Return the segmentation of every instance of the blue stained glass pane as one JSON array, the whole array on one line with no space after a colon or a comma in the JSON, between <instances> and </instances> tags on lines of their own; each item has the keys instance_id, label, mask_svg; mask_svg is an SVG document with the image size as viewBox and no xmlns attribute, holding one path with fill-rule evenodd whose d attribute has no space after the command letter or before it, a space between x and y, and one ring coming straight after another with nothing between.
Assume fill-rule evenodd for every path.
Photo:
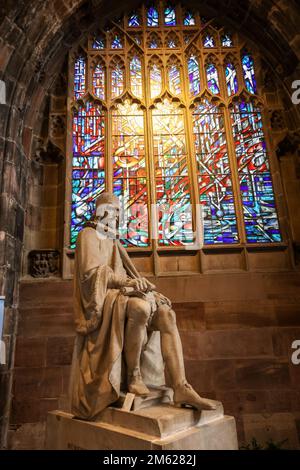
<instances>
[{"instance_id":1,"label":"blue stained glass pane","mask_svg":"<svg viewBox=\"0 0 300 470\"><path fill-rule=\"evenodd\" d=\"M265 243L280 242L281 238L275 204L272 181L270 172L261 173L242 174L240 178L240 189L243 203L245 227L247 236L247 243Z\"/></svg>"},{"instance_id":2,"label":"blue stained glass pane","mask_svg":"<svg viewBox=\"0 0 300 470\"><path fill-rule=\"evenodd\" d=\"M220 93L219 82L218 73L217 69L214 64L210 64L206 67L207 79L207 83L208 87L212 94L218 94Z\"/></svg>"},{"instance_id":3,"label":"blue stained glass pane","mask_svg":"<svg viewBox=\"0 0 300 470\"><path fill-rule=\"evenodd\" d=\"M115 35L113 41L112 39L111 48L114 49L122 49L123 47L122 42L119 36Z\"/></svg>"},{"instance_id":4,"label":"blue stained glass pane","mask_svg":"<svg viewBox=\"0 0 300 470\"><path fill-rule=\"evenodd\" d=\"M102 38L94 38L94 40L92 44L92 48L96 50L100 50L105 48L105 40Z\"/></svg>"},{"instance_id":5,"label":"blue stained glass pane","mask_svg":"<svg viewBox=\"0 0 300 470\"><path fill-rule=\"evenodd\" d=\"M190 93L193 95L197 95L200 91L200 79L199 64L197 58L193 55L189 57L188 62L188 67L189 83Z\"/></svg>"},{"instance_id":6,"label":"blue stained glass pane","mask_svg":"<svg viewBox=\"0 0 300 470\"><path fill-rule=\"evenodd\" d=\"M179 95L181 92L181 88L180 71L179 67L176 65L171 65L169 69L169 87L172 94Z\"/></svg>"},{"instance_id":7,"label":"blue stained glass pane","mask_svg":"<svg viewBox=\"0 0 300 470\"><path fill-rule=\"evenodd\" d=\"M73 141L72 200L71 223L71 236L70 247L75 248L77 237L85 222L91 218L94 210L96 197L105 189L105 166L104 145L105 119L100 107L88 101L85 107L80 106L77 112L74 113L73 120Z\"/></svg>"},{"instance_id":8,"label":"blue stained glass pane","mask_svg":"<svg viewBox=\"0 0 300 470\"><path fill-rule=\"evenodd\" d=\"M158 26L159 18L158 11L156 8L152 7L151 6L148 10L147 15L147 26L153 27L157 27Z\"/></svg>"},{"instance_id":9,"label":"blue stained glass pane","mask_svg":"<svg viewBox=\"0 0 300 470\"><path fill-rule=\"evenodd\" d=\"M254 107L252 103L247 103L243 102L235 105L231 113L232 124L239 177L246 233L248 243L261 243L280 242L281 238L270 170L263 129L262 118L260 110Z\"/></svg>"},{"instance_id":10,"label":"blue stained glass pane","mask_svg":"<svg viewBox=\"0 0 300 470\"><path fill-rule=\"evenodd\" d=\"M252 56L249 54L244 54L242 58L242 62L244 78L246 86L247 89L249 93L254 94L257 92L257 88L255 76L254 66L254 62Z\"/></svg>"},{"instance_id":11,"label":"blue stained glass pane","mask_svg":"<svg viewBox=\"0 0 300 470\"><path fill-rule=\"evenodd\" d=\"M124 76L122 68L117 64L111 73L111 92L112 98L115 98L122 94L124 86Z\"/></svg>"},{"instance_id":12,"label":"blue stained glass pane","mask_svg":"<svg viewBox=\"0 0 300 470\"><path fill-rule=\"evenodd\" d=\"M153 49L157 49L158 47L158 43L156 39L154 38L153 38L150 43L149 46L149 48Z\"/></svg>"},{"instance_id":13,"label":"blue stained glass pane","mask_svg":"<svg viewBox=\"0 0 300 470\"><path fill-rule=\"evenodd\" d=\"M175 9L172 7L166 7L165 10L165 25L170 26L175 26L176 24L176 16Z\"/></svg>"},{"instance_id":14,"label":"blue stained glass pane","mask_svg":"<svg viewBox=\"0 0 300 470\"><path fill-rule=\"evenodd\" d=\"M168 42L168 48L176 48L177 46L177 45L174 39L170 39Z\"/></svg>"},{"instance_id":15,"label":"blue stained glass pane","mask_svg":"<svg viewBox=\"0 0 300 470\"><path fill-rule=\"evenodd\" d=\"M238 92L238 86L237 73L235 68L233 64L229 63L226 66L225 71L228 96L232 96Z\"/></svg>"},{"instance_id":16,"label":"blue stained glass pane","mask_svg":"<svg viewBox=\"0 0 300 470\"><path fill-rule=\"evenodd\" d=\"M225 47L233 47L233 43L232 39L230 35L226 34L227 35L222 36L222 46Z\"/></svg>"},{"instance_id":17,"label":"blue stained glass pane","mask_svg":"<svg viewBox=\"0 0 300 470\"><path fill-rule=\"evenodd\" d=\"M86 62L84 57L79 57L75 60L74 69L74 93L75 99L79 99L85 92L85 84L86 66Z\"/></svg>"},{"instance_id":18,"label":"blue stained glass pane","mask_svg":"<svg viewBox=\"0 0 300 470\"><path fill-rule=\"evenodd\" d=\"M213 36L209 35L207 35L204 39L203 45L207 48L211 48L215 47L215 41Z\"/></svg>"},{"instance_id":19,"label":"blue stained glass pane","mask_svg":"<svg viewBox=\"0 0 300 470\"><path fill-rule=\"evenodd\" d=\"M194 26L196 24L195 19L192 13L191 12L187 12L184 18L183 24L186 26Z\"/></svg>"},{"instance_id":20,"label":"blue stained glass pane","mask_svg":"<svg viewBox=\"0 0 300 470\"><path fill-rule=\"evenodd\" d=\"M223 111L216 106L205 100L195 108L193 116L193 129L195 150L197 163L200 200L204 225L204 243L209 245L216 244L232 244L238 242L238 233L233 192L231 171L228 154Z\"/></svg>"},{"instance_id":21,"label":"blue stained glass pane","mask_svg":"<svg viewBox=\"0 0 300 470\"><path fill-rule=\"evenodd\" d=\"M139 15L136 13L132 13L128 20L128 26L131 27L137 27L141 24Z\"/></svg>"}]
</instances>

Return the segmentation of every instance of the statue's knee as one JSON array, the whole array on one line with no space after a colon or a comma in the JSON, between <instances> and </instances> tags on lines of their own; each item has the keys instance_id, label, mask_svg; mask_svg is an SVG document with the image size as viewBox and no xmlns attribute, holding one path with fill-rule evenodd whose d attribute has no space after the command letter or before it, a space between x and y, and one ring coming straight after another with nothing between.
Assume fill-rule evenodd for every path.
<instances>
[{"instance_id":1,"label":"statue's knee","mask_svg":"<svg viewBox=\"0 0 300 470\"><path fill-rule=\"evenodd\" d=\"M160 328L163 331L167 331L173 329L176 325L176 315L174 311L174 310L167 305L163 305L159 307L158 312L158 320Z\"/></svg>"},{"instance_id":2,"label":"statue's knee","mask_svg":"<svg viewBox=\"0 0 300 470\"><path fill-rule=\"evenodd\" d=\"M141 299L135 298L133 298L128 301L127 313L127 317L133 321L139 324L145 324L147 323L151 313L151 308L149 304L145 301Z\"/></svg>"}]
</instances>

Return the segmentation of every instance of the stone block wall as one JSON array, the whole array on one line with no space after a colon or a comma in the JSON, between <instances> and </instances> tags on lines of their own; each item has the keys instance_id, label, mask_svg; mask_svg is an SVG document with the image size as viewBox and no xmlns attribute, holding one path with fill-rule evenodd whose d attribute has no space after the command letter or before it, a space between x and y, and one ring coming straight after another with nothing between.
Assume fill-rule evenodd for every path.
<instances>
[{"instance_id":1,"label":"stone block wall","mask_svg":"<svg viewBox=\"0 0 300 470\"><path fill-rule=\"evenodd\" d=\"M46 163L44 175L40 163L34 161L39 138L48 137L43 132L47 126L50 133L57 133L61 121L63 104L50 109L55 115L54 121L45 121L47 104L54 83L61 72L67 54L93 26L99 26L99 19L116 16L126 9L130 10L140 3L130 0L121 3L117 0L111 0L108 13L107 3L102 0L33 0L29 2L15 2L8 0L0 4L0 79L5 85L6 93L5 100L1 94L0 113L0 294L6 296L5 311L4 336L7 346L7 364L0 367L0 448L5 447L11 404L16 334L18 325L19 285L20 273L27 273L27 251L38 249L58 249L61 245L63 203L62 199L64 175L60 172L58 163ZM203 3L203 12L209 16L218 16L222 11L222 18L230 27L244 32L246 39L257 43L265 56L272 79L264 81L273 86L272 77L279 81L281 92L265 87L267 104L272 107L270 119L273 132L274 149L279 146L280 169L284 192L279 194L280 199L287 202L288 210L284 215L290 228L287 239L294 244L296 262L300 267L299 182L299 107L291 103L290 94L292 81L299 80L299 6L295 0L231 0L211 0ZM37 420L34 435L32 422L24 432L28 444L40 434L41 420ZM197 9L200 2L192 0L188 4ZM25 430L25 424L20 428L15 419L15 428ZM47 228L41 230L41 222L46 222ZM191 301L195 292L189 290ZM278 93L282 93L282 101L278 99ZM41 295L34 289L32 295ZM36 332L40 323L36 319ZM54 148L54 159L58 154ZM62 314L61 321L67 321ZM53 398L43 396L44 400ZM276 178L281 179L278 171ZM56 331L60 331L60 322Z\"/></svg>"},{"instance_id":2,"label":"stone block wall","mask_svg":"<svg viewBox=\"0 0 300 470\"><path fill-rule=\"evenodd\" d=\"M262 445L272 438L276 442L287 440L284 446L290 448L300 448L300 367L291 364L292 341L300 338L300 276L294 273L287 273L280 275L264 273L238 280L241 276L227 275L227 280L222 282L222 276L210 276L194 279L152 279L164 293L173 299L177 317L177 322L183 344L187 377L198 392L206 396L223 402L226 414L236 416L239 444L248 443L255 437ZM43 448L46 413L62 405L68 390L68 382L74 338L74 329L72 315L72 281L48 281L39 282L22 282L21 287L20 316L17 340L14 375L12 411L9 435L9 446L16 449Z\"/></svg>"}]
</instances>

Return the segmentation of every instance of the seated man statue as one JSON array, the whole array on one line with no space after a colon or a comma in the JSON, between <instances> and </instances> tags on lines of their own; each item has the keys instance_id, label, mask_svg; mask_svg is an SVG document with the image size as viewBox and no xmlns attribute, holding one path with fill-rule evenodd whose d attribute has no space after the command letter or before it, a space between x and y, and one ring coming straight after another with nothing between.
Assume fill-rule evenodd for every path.
<instances>
[{"instance_id":1,"label":"seated man statue","mask_svg":"<svg viewBox=\"0 0 300 470\"><path fill-rule=\"evenodd\" d=\"M176 318L169 299L155 291L155 286L146 279L140 276L124 248L116 237L118 223L119 199L111 193L101 193L96 202L96 212L94 218L86 224L78 236L75 258L74 285L74 307L76 330L77 334L73 356L70 386L71 398L71 411L76 417L95 421L103 409L117 401L121 391L127 391L140 396L148 396L151 385L167 385L174 390L174 404L178 406L189 405L199 410L208 410L216 408L213 401L200 397L186 380L182 346L176 323Z\"/></svg>"}]
</instances>

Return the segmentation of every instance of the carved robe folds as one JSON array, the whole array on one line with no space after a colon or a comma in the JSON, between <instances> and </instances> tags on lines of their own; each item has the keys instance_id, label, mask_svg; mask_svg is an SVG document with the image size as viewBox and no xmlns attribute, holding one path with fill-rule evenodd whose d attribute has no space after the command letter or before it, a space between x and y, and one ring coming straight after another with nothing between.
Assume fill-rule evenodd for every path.
<instances>
[{"instance_id":1,"label":"carved robe folds","mask_svg":"<svg viewBox=\"0 0 300 470\"><path fill-rule=\"evenodd\" d=\"M139 275L126 251L117 240L107 239L98 239L95 228L87 227L80 232L78 238L75 259L74 286L74 309L76 329L77 334L73 356L70 386L71 404L71 412L77 417L89 420L96 419L100 412L118 399L123 378L126 377L125 364L122 356L127 303L128 297L121 294L119 289L109 287L113 278L117 279L124 276L135 278ZM149 334L141 359L141 369L145 383L156 385L161 385L165 384L164 373L164 367L160 347L160 333L156 331Z\"/></svg>"}]
</instances>

